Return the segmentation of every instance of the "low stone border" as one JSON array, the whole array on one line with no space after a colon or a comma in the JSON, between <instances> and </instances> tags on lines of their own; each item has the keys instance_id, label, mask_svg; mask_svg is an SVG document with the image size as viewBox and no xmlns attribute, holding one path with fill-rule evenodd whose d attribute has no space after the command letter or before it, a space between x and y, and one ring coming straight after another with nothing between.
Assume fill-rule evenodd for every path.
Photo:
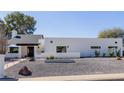
<instances>
[{"instance_id":1,"label":"low stone border","mask_svg":"<svg viewBox=\"0 0 124 93\"><path fill-rule=\"evenodd\" d=\"M51 59L49 60L45 60L45 63L75 63L75 61L74 60L66 59Z\"/></svg>"}]
</instances>

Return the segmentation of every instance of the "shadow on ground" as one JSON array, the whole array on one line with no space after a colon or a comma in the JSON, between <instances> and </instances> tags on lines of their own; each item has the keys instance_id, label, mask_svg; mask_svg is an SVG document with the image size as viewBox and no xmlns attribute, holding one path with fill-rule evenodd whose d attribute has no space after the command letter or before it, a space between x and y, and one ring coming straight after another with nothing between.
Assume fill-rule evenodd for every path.
<instances>
[{"instance_id":1,"label":"shadow on ground","mask_svg":"<svg viewBox=\"0 0 124 93\"><path fill-rule=\"evenodd\" d=\"M0 78L0 81L18 81L18 79L7 77L5 78Z\"/></svg>"}]
</instances>

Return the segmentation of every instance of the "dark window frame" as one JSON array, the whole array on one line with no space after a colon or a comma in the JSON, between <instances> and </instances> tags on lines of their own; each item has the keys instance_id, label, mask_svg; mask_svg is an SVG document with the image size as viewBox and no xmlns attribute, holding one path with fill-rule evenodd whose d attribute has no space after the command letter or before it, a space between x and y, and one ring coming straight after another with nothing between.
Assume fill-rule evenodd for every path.
<instances>
[{"instance_id":1,"label":"dark window frame","mask_svg":"<svg viewBox=\"0 0 124 93\"><path fill-rule=\"evenodd\" d=\"M10 47L9 49L9 53L19 53L19 48L17 47ZM15 51L15 49L16 49L16 50Z\"/></svg>"},{"instance_id":2,"label":"dark window frame","mask_svg":"<svg viewBox=\"0 0 124 93\"><path fill-rule=\"evenodd\" d=\"M56 52L59 53L66 53L67 51L67 47L65 46L56 46ZM63 47L64 51L62 49ZM61 49L58 49L59 48Z\"/></svg>"},{"instance_id":3,"label":"dark window frame","mask_svg":"<svg viewBox=\"0 0 124 93\"><path fill-rule=\"evenodd\" d=\"M89 48L94 49L100 49L102 47L100 46L92 46Z\"/></svg>"},{"instance_id":4,"label":"dark window frame","mask_svg":"<svg viewBox=\"0 0 124 93\"><path fill-rule=\"evenodd\" d=\"M119 47L117 46L108 46L108 48L113 48L117 49Z\"/></svg>"}]
</instances>

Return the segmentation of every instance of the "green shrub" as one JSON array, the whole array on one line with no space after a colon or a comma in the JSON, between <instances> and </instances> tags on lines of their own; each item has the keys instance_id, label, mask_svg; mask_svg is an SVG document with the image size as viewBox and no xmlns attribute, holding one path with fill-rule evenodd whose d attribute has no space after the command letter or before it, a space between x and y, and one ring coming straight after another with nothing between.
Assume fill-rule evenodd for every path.
<instances>
[{"instance_id":1,"label":"green shrub","mask_svg":"<svg viewBox=\"0 0 124 93\"><path fill-rule=\"evenodd\" d=\"M54 56L51 56L46 58L48 60L55 59L55 57Z\"/></svg>"},{"instance_id":2,"label":"green shrub","mask_svg":"<svg viewBox=\"0 0 124 93\"><path fill-rule=\"evenodd\" d=\"M51 58L47 57L46 59L49 60Z\"/></svg>"},{"instance_id":3,"label":"green shrub","mask_svg":"<svg viewBox=\"0 0 124 93\"><path fill-rule=\"evenodd\" d=\"M50 59L54 59L54 56L50 56Z\"/></svg>"},{"instance_id":4,"label":"green shrub","mask_svg":"<svg viewBox=\"0 0 124 93\"><path fill-rule=\"evenodd\" d=\"M110 52L109 51L109 56L112 57L114 57L114 51Z\"/></svg>"},{"instance_id":5,"label":"green shrub","mask_svg":"<svg viewBox=\"0 0 124 93\"><path fill-rule=\"evenodd\" d=\"M105 55L107 54L103 53L103 57L107 56Z\"/></svg>"},{"instance_id":6,"label":"green shrub","mask_svg":"<svg viewBox=\"0 0 124 93\"><path fill-rule=\"evenodd\" d=\"M120 49L116 51L116 56L119 57L120 57L120 51L121 53Z\"/></svg>"},{"instance_id":7,"label":"green shrub","mask_svg":"<svg viewBox=\"0 0 124 93\"><path fill-rule=\"evenodd\" d=\"M99 51L95 51L95 56L98 57L100 56L100 52Z\"/></svg>"}]
</instances>

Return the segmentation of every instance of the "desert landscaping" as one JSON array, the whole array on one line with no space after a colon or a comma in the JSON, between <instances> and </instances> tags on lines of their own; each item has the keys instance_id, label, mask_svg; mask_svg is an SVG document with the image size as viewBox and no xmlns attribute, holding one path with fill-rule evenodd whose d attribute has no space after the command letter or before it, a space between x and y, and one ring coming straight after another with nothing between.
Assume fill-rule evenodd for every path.
<instances>
[{"instance_id":1,"label":"desert landscaping","mask_svg":"<svg viewBox=\"0 0 124 93\"><path fill-rule=\"evenodd\" d=\"M45 60L41 60L39 59L38 61L38 59L34 61L22 61L10 67L5 69L5 74L9 77L17 79L22 78L32 78L43 77L60 76L65 76L82 75L104 74L123 73L124 71L124 61L123 57L122 60L118 60L115 58L82 58L78 59L70 59L74 61L72 63L70 62L66 63L68 62L63 63L65 62L56 63L58 62L52 62L54 63L50 62L45 62ZM30 76L23 76L18 74L19 70L24 66L27 66L28 68L32 73L32 75ZM62 59L60 60L64 60L66 59Z\"/></svg>"}]
</instances>

